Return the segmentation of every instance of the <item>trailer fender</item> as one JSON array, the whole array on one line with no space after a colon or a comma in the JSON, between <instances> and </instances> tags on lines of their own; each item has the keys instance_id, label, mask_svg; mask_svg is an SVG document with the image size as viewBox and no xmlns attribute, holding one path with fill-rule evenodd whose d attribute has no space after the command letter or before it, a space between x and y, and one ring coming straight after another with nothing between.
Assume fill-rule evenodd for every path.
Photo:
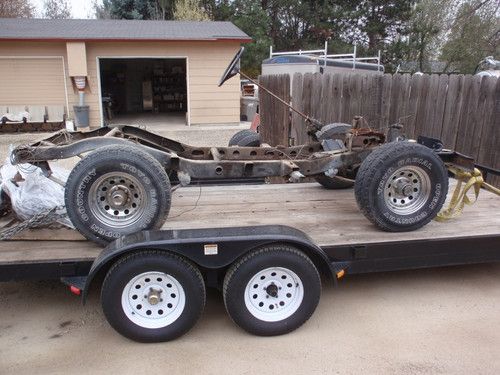
<instances>
[{"instance_id":1,"label":"trailer fender","mask_svg":"<svg viewBox=\"0 0 500 375\"><path fill-rule=\"evenodd\" d=\"M82 292L82 299L84 303L90 287L96 276L105 272L121 257L130 253L145 250L162 250L175 253L188 259L201 268L211 270L223 269L248 252L258 247L274 243L285 243L293 245L304 252L313 262L320 272L336 280L334 268L325 252L308 236L303 232L292 227L279 225L271 225L269 226L255 226L201 229L166 230L144 231L121 237L108 245L95 260L86 279Z\"/></svg>"}]
</instances>

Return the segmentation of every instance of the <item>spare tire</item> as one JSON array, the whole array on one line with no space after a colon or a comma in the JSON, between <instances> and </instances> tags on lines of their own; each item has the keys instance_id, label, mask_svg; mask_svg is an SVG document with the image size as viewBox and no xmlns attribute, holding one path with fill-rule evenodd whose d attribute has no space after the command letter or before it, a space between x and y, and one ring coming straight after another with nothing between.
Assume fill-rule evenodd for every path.
<instances>
[{"instance_id":1,"label":"spare tire","mask_svg":"<svg viewBox=\"0 0 500 375\"><path fill-rule=\"evenodd\" d=\"M249 129L243 129L245 130L241 130L234 134L229 141L229 146L234 146L238 145L238 142L246 136L254 132Z\"/></svg>"},{"instance_id":2,"label":"spare tire","mask_svg":"<svg viewBox=\"0 0 500 375\"><path fill-rule=\"evenodd\" d=\"M328 139L340 139L344 140L346 133L352 129L352 127L350 124L342 123L332 123L323 126L316 134L317 139L320 141Z\"/></svg>"},{"instance_id":3,"label":"spare tire","mask_svg":"<svg viewBox=\"0 0 500 375\"><path fill-rule=\"evenodd\" d=\"M260 147L261 143L260 136L260 134L253 132L251 133L253 134L249 134L240 140L239 141L237 145L243 147Z\"/></svg>"},{"instance_id":4,"label":"spare tire","mask_svg":"<svg viewBox=\"0 0 500 375\"><path fill-rule=\"evenodd\" d=\"M229 146L255 147L260 146L260 135L257 133L249 129L245 129L238 132L233 135L229 142ZM242 141L246 138L248 138L244 141Z\"/></svg>"},{"instance_id":5,"label":"spare tire","mask_svg":"<svg viewBox=\"0 0 500 375\"><path fill-rule=\"evenodd\" d=\"M111 241L124 235L143 230L158 229L165 222L170 208L171 188L167 173L159 162L146 152L136 147L108 146L97 149L81 160L70 173L65 187L65 203L69 218L78 231L88 239L99 244L104 245Z\"/></svg>"}]
</instances>

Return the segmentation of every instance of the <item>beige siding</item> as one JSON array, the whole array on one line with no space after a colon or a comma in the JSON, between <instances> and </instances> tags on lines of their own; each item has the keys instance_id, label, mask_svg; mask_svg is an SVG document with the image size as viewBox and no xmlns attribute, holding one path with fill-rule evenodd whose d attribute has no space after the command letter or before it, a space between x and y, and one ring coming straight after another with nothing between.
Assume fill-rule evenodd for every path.
<instances>
[{"instance_id":1,"label":"beige siding","mask_svg":"<svg viewBox=\"0 0 500 375\"><path fill-rule=\"evenodd\" d=\"M68 72L70 77L83 76L83 77L87 76L86 46L84 42L68 42L66 43L68 62Z\"/></svg>"},{"instance_id":2,"label":"beige siding","mask_svg":"<svg viewBox=\"0 0 500 375\"><path fill-rule=\"evenodd\" d=\"M2 42L0 44L0 55L3 59L8 56L17 57L39 57L56 56L64 59L66 72L66 90L68 94L69 116L73 118L73 113L72 109L73 105L78 103L78 96L77 92L73 87L67 71L67 66L66 43L62 42ZM25 103L28 104L54 104L52 103L46 103L46 98L50 98L51 93L50 84L43 84L38 89L38 103ZM35 71L42 76L46 73L46 69L36 66ZM65 91L63 87L56 91L64 97ZM60 99L58 104L65 104L65 99L61 103ZM16 91L15 85L10 90ZM93 123L92 126L98 126L98 123ZM13 95L8 94L11 98ZM15 60L20 62L20 59Z\"/></svg>"},{"instance_id":3,"label":"beige siding","mask_svg":"<svg viewBox=\"0 0 500 375\"><path fill-rule=\"evenodd\" d=\"M2 88L0 91L0 106L17 105L66 105L64 82L63 62L62 58L2 58L0 60L0 80Z\"/></svg>"},{"instance_id":4,"label":"beige siding","mask_svg":"<svg viewBox=\"0 0 500 375\"><path fill-rule=\"evenodd\" d=\"M227 65L240 46L238 42L86 42L87 69L89 86L86 92L86 102L90 107L90 125L95 127L100 125L100 108L97 57L186 57L188 70L188 91L190 120L192 124L203 123L239 123L239 81L236 76L221 87L217 87L218 82ZM73 105L78 104L78 95L69 78L66 42L0 42L0 56L62 56L66 64L66 69L68 98L71 117ZM52 85L44 84L39 90L41 100L49 95L52 90ZM44 65L36 69L40 75L44 75L47 69ZM64 95L64 90L60 89L61 95Z\"/></svg>"}]
</instances>

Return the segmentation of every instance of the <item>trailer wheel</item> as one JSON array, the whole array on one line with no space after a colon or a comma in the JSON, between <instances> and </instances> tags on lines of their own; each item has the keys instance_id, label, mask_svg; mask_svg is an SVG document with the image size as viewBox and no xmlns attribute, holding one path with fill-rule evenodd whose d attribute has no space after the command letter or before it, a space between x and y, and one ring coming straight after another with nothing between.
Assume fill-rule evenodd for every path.
<instances>
[{"instance_id":1,"label":"trailer wheel","mask_svg":"<svg viewBox=\"0 0 500 375\"><path fill-rule=\"evenodd\" d=\"M69 218L74 225L87 239L103 245L123 235L143 230L160 228L167 218L170 206L171 193L170 183L167 175L160 163L146 152L136 147L108 146L94 151L80 161L71 172L67 181L65 191L65 202Z\"/></svg>"},{"instance_id":2,"label":"trailer wheel","mask_svg":"<svg viewBox=\"0 0 500 375\"><path fill-rule=\"evenodd\" d=\"M245 129L238 132L233 135L229 142L229 146L254 147L259 147L261 143L259 134L249 129Z\"/></svg>"},{"instance_id":3,"label":"trailer wheel","mask_svg":"<svg viewBox=\"0 0 500 375\"><path fill-rule=\"evenodd\" d=\"M373 223L383 230L395 232L415 230L425 225L436 216L445 201L448 189L448 175L445 165L434 151L422 145L403 141L387 143L374 150L362 163L355 182L355 194L358 205L365 216Z\"/></svg>"},{"instance_id":4,"label":"trailer wheel","mask_svg":"<svg viewBox=\"0 0 500 375\"><path fill-rule=\"evenodd\" d=\"M139 342L160 342L174 339L184 334L193 327L201 315L205 304L206 293L203 279L199 270L190 262L176 255L159 251L144 251L124 257L111 267L104 280L101 293L101 300L103 311L110 325L123 336Z\"/></svg>"},{"instance_id":5,"label":"trailer wheel","mask_svg":"<svg viewBox=\"0 0 500 375\"><path fill-rule=\"evenodd\" d=\"M321 293L321 283L317 269L307 256L293 247L285 245L269 245L252 252L233 265L228 271L225 277L223 287L223 295L226 309L233 321L243 329L253 334L264 336L280 335L293 331L306 322L316 309Z\"/></svg>"}]
</instances>

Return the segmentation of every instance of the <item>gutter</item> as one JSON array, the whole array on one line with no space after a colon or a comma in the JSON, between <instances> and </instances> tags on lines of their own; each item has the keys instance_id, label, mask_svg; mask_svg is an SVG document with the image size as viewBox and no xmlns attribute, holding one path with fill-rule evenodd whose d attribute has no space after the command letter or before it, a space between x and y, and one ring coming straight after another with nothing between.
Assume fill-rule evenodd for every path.
<instances>
[{"instance_id":1,"label":"gutter","mask_svg":"<svg viewBox=\"0 0 500 375\"><path fill-rule=\"evenodd\" d=\"M63 38L65 37L57 38L8 38L0 37L0 41L10 41L15 42L24 41L28 42L31 41L42 42L40 41L49 42L231 42L248 43L253 40L250 38L219 38L197 39L169 39L147 38L136 38L132 39L128 38Z\"/></svg>"}]
</instances>

